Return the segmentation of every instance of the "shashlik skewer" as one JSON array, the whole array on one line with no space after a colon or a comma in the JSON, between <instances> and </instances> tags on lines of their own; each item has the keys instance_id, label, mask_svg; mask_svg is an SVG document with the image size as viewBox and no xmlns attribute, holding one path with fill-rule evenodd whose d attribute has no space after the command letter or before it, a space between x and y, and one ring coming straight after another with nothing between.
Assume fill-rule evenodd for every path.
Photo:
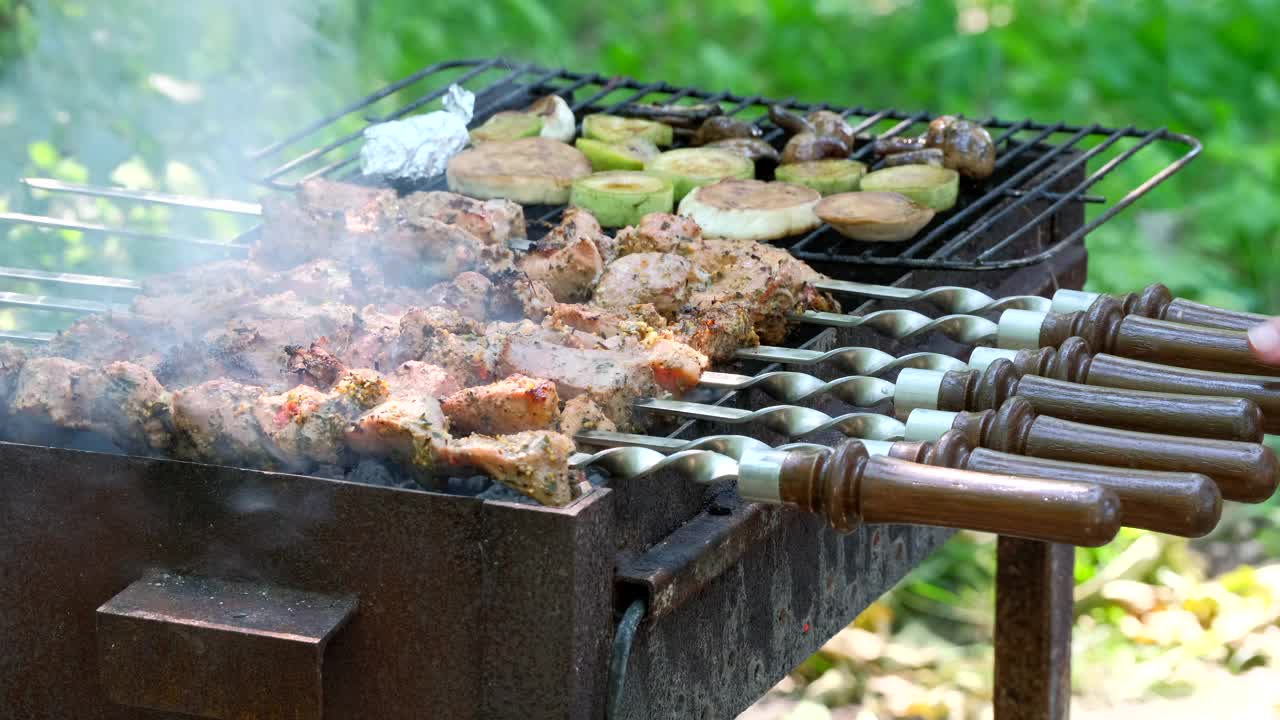
<instances>
[{"instance_id":1,"label":"shashlik skewer","mask_svg":"<svg viewBox=\"0 0 1280 720\"><path fill-rule=\"evenodd\" d=\"M974 448L960 432L950 431L935 443L861 440L870 455L887 455L925 464L1010 475L1089 483L1111 490L1119 497L1122 525L1189 537L1201 537L1215 527L1221 512L1221 495L1212 480L1198 473L1178 473L1089 465L1014 455L984 448ZM773 450L763 441L740 435L713 435L690 441L625 433L586 431L575 436L581 444L616 448L603 462L614 474L632 478L654 461L649 451L670 455L690 450L709 450L738 460L749 453ZM830 452L826 446L798 443L775 448L791 452ZM689 467L678 461L675 466L695 478L720 477L714 468L707 474L702 467ZM590 464L595 456L579 453L572 462ZM645 450L629 457L622 448Z\"/></svg>"},{"instance_id":2,"label":"shashlik skewer","mask_svg":"<svg viewBox=\"0 0 1280 720\"><path fill-rule=\"evenodd\" d=\"M1108 543L1120 528L1120 501L1112 491L1090 484L990 474L917 464L888 456L870 456L861 441L845 441L829 453L755 451L738 460L708 450L684 450L669 456L642 448L617 448L581 458L577 462L609 468L622 478L631 480L670 467L697 481L712 483L736 478L739 495L748 501L790 505L824 516L831 527L841 532L852 532L863 524L907 523L986 531L1019 537L1092 546Z\"/></svg>"}]
</instances>

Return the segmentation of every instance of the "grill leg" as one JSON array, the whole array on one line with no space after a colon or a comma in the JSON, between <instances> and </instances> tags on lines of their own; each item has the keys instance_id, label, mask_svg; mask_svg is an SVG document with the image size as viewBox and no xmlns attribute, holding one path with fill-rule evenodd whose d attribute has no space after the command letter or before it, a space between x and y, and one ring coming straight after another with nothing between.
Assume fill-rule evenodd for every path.
<instances>
[{"instance_id":1,"label":"grill leg","mask_svg":"<svg viewBox=\"0 0 1280 720\"><path fill-rule=\"evenodd\" d=\"M1065 720L1069 717L1074 548L1067 545L1000 537L998 541L998 556L995 639L994 706L995 720Z\"/></svg>"}]
</instances>

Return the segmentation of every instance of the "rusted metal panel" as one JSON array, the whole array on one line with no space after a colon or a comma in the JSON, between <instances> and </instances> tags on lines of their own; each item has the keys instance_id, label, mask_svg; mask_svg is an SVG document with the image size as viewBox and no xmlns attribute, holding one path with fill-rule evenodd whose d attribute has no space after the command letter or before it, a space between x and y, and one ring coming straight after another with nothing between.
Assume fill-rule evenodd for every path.
<instances>
[{"instance_id":1,"label":"rusted metal panel","mask_svg":"<svg viewBox=\"0 0 1280 720\"><path fill-rule=\"evenodd\" d=\"M613 630L610 609L612 492L600 490L564 509L549 509L230 468L0 443L0 608L0 703L6 718L76 718L80 720L155 720L155 713L110 702L100 685L95 610L148 572L165 571L273 585L311 593L358 596L360 609L327 646L323 675L325 718L527 718L519 706L504 708L492 698L537 697L543 713L568 718L580 707L603 707L606 662L601 651Z\"/></svg>"},{"instance_id":2,"label":"rusted metal panel","mask_svg":"<svg viewBox=\"0 0 1280 720\"><path fill-rule=\"evenodd\" d=\"M998 541L998 560L996 610L994 712L997 720L1064 720L1069 716L1070 695L1071 637L1073 618L1074 550L1072 546L1001 537Z\"/></svg>"},{"instance_id":3,"label":"rusted metal panel","mask_svg":"<svg viewBox=\"0 0 1280 720\"><path fill-rule=\"evenodd\" d=\"M97 609L99 678L108 697L118 704L227 720L242 718L316 720L323 718L323 689L322 670L325 645L356 611L357 599L350 596L335 597L253 583L242 583L169 573L154 573L135 582Z\"/></svg>"}]
</instances>

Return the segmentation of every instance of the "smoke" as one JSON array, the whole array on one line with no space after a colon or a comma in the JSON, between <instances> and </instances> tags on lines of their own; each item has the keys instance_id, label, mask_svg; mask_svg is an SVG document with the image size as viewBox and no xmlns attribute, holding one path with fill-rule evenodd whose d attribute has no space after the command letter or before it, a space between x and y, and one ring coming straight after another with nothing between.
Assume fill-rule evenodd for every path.
<instances>
[{"instance_id":1,"label":"smoke","mask_svg":"<svg viewBox=\"0 0 1280 720\"><path fill-rule=\"evenodd\" d=\"M351 43L361 3L338 0L184 0L176 3L147 0L28 0L25 11L11 19L22 26L17 45L0 67L0 129L7 139L0 178L8 186L22 170L85 176L86 181L107 182L123 171L135 180L149 173L158 185L198 186L213 194L244 196L249 169L243 153L273 140L357 93L359 68Z\"/></svg>"}]
</instances>

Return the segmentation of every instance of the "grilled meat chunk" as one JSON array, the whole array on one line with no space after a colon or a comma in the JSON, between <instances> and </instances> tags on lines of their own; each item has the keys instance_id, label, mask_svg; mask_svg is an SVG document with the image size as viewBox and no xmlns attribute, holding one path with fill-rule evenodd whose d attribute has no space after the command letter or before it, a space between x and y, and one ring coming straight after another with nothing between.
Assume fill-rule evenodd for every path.
<instances>
[{"instance_id":1,"label":"grilled meat chunk","mask_svg":"<svg viewBox=\"0 0 1280 720\"><path fill-rule=\"evenodd\" d=\"M682 314L677 322L670 327L671 335L695 350L707 356L712 363L720 363L732 360L739 348L759 346L760 340L754 328L751 314L745 305L733 302L708 304Z\"/></svg>"},{"instance_id":2,"label":"grilled meat chunk","mask_svg":"<svg viewBox=\"0 0 1280 720\"><path fill-rule=\"evenodd\" d=\"M442 367L419 361L405 361L387 378L392 398L407 399L417 397L426 397L441 398L460 391L463 386L459 380Z\"/></svg>"},{"instance_id":3,"label":"grilled meat chunk","mask_svg":"<svg viewBox=\"0 0 1280 720\"><path fill-rule=\"evenodd\" d=\"M413 193L400 200L400 205L410 218L429 217L451 225L457 225L485 243L493 245L508 245L511 241L528 237L522 206L509 200L496 199L481 201L457 193L435 191Z\"/></svg>"},{"instance_id":4,"label":"grilled meat chunk","mask_svg":"<svg viewBox=\"0 0 1280 720\"><path fill-rule=\"evenodd\" d=\"M605 414L595 402L588 395L580 395L565 402L557 427L560 433L572 438L578 433L585 430L616 431L617 427Z\"/></svg>"},{"instance_id":5,"label":"grilled meat chunk","mask_svg":"<svg viewBox=\"0 0 1280 720\"><path fill-rule=\"evenodd\" d=\"M641 337L666 327L667 323L652 304L647 303L630 306L623 311L607 310L593 305L560 303L555 305L543 322L544 326L560 330L575 330L605 338L621 335L633 335Z\"/></svg>"},{"instance_id":6,"label":"grilled meat chunk","mask_svg":"<svg viewBox=\"0 0 1280 720\"><path fill-rule=\"evenodd\" d=\"M264 394L263 388L223 379L218 379L175 391L172 400L173 421L179 437L179 455L188 459L243 466L270 468L277 466L275 455L253 411L258 398Z\"/></svg>"},{"instance_id":7,"label":"grilled meat chunk","mask_svg":"<svg viewBox=\"0 0 1280 720\"><path fill-rule=\"evenodd\" d=\"M632 421L632 403L636 398L653 396L658 390L653 371L644 357L613 351L569 348L542 340L511 335L507 337L498 362L499 372L547 379L554 382L561 397L569 399L585 394L589 396L618 427L630 428Z\"/></svg>"},{"instance_id":8,"label":"grilled meat chunk","mask_svg":"<svg viewBox=\"0 0 1280 720\"><path fill-rule=\"evenodd\" d=\"M401 320L400 336L393 350L391 360L395 365L408 360L424 360L440 366L467 386L490 381L494 376L493 368L501 343L486 335L482 326L452 310L441 308L420 308L409 311Z\"/></svg>"},{"instance_id":9,"label":"grilled meat chunk","mask_svg":"<svg viewBox=\"0 0 1280 720\"><path fill-rule=\"evenodd\" d=\"M314 342L307 348L295 345L285 346L284 351L287 357L285 373L293 378L294 382L321 390L328 390L345 370L343 363L326 349L327 343Z\"/></svg>"},{"instance_id":10,"label":"grilled meat chunk","mask_svg":"<svg viewBox=\"0 0 1280 720\"><path fill-rule=\"evenodd\" d=\"M666 253L636 253L621 257L608 265L595 288L593 303L605 308L619 309L638 304L650 303L662 315L671 316L683 305L700 282L695 266L683 257Z\"/></svg>"},{"instance_id":11,"label":"grilled meat chunk","mask_svg":"<svg viewBox=\"0 0 1280 720\"><path fill-rule=\"evenodd\" d=\"M534 280L518 269L496 274L492 278L494 283L488 306L488 317L495 320L541 319L556 302L555 297L545 283Z\"/></svg>"},{"instance_id":12,"label":"grilled meat chunk","mask_svg":"<svg viewBox=\"0 0 1280 720\"><path fill-rule=\"evenodd\" d=\"M169 407L169 395L147 369L131 363L115 361L100 369L60 357L39 357L26 361L17 376L8 407L10 413L43 426L95 432L111 440L118 448L130 452L168 449L172 443Z\"/></svg>"},{"instance_id":13,"label":"grilled meat chunk","mask_svg":"<svg viewBox=\"0 0 1280 720\"><path fill-rule=\"evenodd\" d=\"M468 271L459 274L451 280L434 285L427 289L421 300L421 306L432 306L453 309L465 317L481 322L486 321L488 304L493 290L493 285L488 278L478 273Z\"/></svg>"},{"instance_id":14,"label":"grilled meat chunk","mask_svg":"<svg viewBox=\"0 0 1280 720\"><path fill-rule=\"evenodd\" d=\"M28 359L27 353L18 345L10 343L0 343L0 408L7 407L17 382L20 371Z\"/></svg>"},{"instance_id":15,"label":"grilled meat chunk","mask_svg":"<svg viewBox=\"0 0 1280 720\"><path fill-rule=\"evenodd\" d=\"M537 430L496 437L477 435L449 441L442 458L454 473L460 470L478 470L545 505L565 506L572 500L572 488L580 474L569 467L568 460L575 447L570 438L555 432Z\"/></svg>"},{"instance_id":16,"label":"grilled meat chunk","mask_svg":"<svg viewBox=\"0 0 1280 720\"><path fill-rule=\"evenodd\" d=\"M561 247L546 247L540 244L519 261L519 268L532 280L544 283L558 302L574 302L587 299L597 278L603 270L603 262L596 246L589 238L581 237Z\"/></svg>"},{"instance_id":17,"label":"grilled meat chunk","mask_svg":"<svg viewBox=\"0 0 1280 720\"><path fill-rule=\"evenodd\" d=\"M749 312L754 329L761 343L777 344L784 340L790 326L788 315L805 309L838 310L838 304L814 289L812 283L821 277L817 272L782 249L749 241L709 238L704 240L689 258L702 270L710 275L710 283L689 296L688 303L696 309L705 309L724 304L739 304Z\"/></svg>"},{"instance_id":18,"label":"grilled meat chunk","mask_svg":"<svg viewBox=\"0 0 1280 720\"><path fill-rule=\"evenodd\" d=\"M365 367L379 369L394 365L389 358L400 337L400 330L403 314L384 312L376 306L368 305L361 309L355 317L355 326L346 348L340 351L340 357L349 367Z\"/></svg>"},{"instance_id":19,"label":"grilled meat chunk","mask_svg":"<svg viewBox=\"0 0 1280 720\"><path fill-rule=\"evenodd\" d=\"M618 256L640 253L652 252L674 254L688 254L702 241L702 232L700 226L692 219L682 216L665 213L651 213L642 217L638 225L624 228L618 231L616 238Z\"/></svg>"},{"instance_id":20,"label":"grilled meat chunk","mask_svg":"<svg viewBox=\"0 0 1280 720\"><path fill-rule=\"evenodd\" d=\"M339 463L345 450L345 438L348 427L365 411L385 401L389 394L388 383L372 370L344 371L331 391L326 393L305 385L300 385L282 394L260 396L254 404L254 415L265 436L271 442L266 445L282 468L303 472L315 464L332 465Z\"/></svg>"},{"instance_id":21,"label":"grilled meat chunk","mask_svg":"<svg viewBox=\"0 0 1280 720\"><path fill-rule=\"evenodd\" d=\"M436 465L449 439L448 424L437 400L433 397L421 396L410 399L392 399L377 405L361 415L345 431L346 445L356 453L377 457L388 457L398 461L414 472L421 481L429 481L437 472Z\"/></svg>"},{"instance_id":22,"label":"grilled meat chunk","mask_svg":"<svg viewBox=\"0 0 1280 720\"><path fill-rule=\"evenodd\" d=\"M513 375L492 384L461 390L442 400L442 409L449 420L452 433L456 435L480 433L500 435L553 427L559 415L559 399L555 383L518 374Z\"/></svg>"}]
</instances>

